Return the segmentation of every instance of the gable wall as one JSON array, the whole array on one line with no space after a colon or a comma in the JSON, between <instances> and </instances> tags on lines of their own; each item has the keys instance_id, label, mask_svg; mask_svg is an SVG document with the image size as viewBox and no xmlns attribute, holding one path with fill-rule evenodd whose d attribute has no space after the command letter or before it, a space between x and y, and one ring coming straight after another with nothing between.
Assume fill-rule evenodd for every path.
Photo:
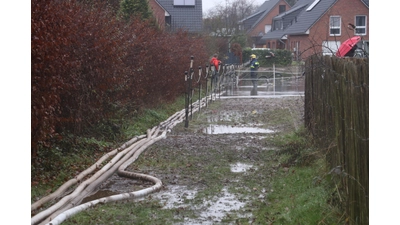
<instances>
[{"instance_id":1,"label":"gable wall","mask_svg":"<svg viewBox=\"0 0 400 225\"><path fill-rule=\"evenodd\" d=\"M173 0L157 0L162 7L171 15L171 31L175 32L181 29L188 31L190 33L197 33L201 32L203 27L202 22L203 24L202 17L202 0L195 0L195 6L173 6Z\"/></svg>"},{"instance_id":2,"label":"gable wall","mask_svg":"<svg viewBox=\"0 0 400 225\"><path fill-rule=\"evenodd\" d=\"M287 41L286 49L291 51L295 57L295 60L298 60L297 56L301 59L305 59L307 56L314 54L312 53L321 49L321 44L317 45L311 43L308 35L297 35L295 36L290 36ZM298 52L297 49L297 45L298 47ZM314 46L314 48L311 47Z\"/></svg>"},{"instance_id":3,"label":"gable wall","mask_svg":"<svg viewBox=\"0 0 400 225\"><path fill-rule=\"evenodd\" d=\"M272 25L272 20L275 16L279 15L279 5L286 5L286 10L288 10L291 8L290 5L287 4L286 1L280 0L274 8L268 13L266 17L265 17L248 33L252 36L258 36L258 35L261 31L264 35L265 33L265 25Z\"/></svg>"},{"instance_id":4,"label":"gable wall","mask_svg":"<svg viewBox=\"0 0 400 225\"><path fill-rule=\"evenodd\" d=\"M310 32L308 36L308 40L304 40L304 37L290 36L289 38L290 42L297 41L301 41L300 51L303 52L302 57L303 59L313 54L322 52L322 48L321 46L323 41L340 41L341 44L346 40L354 36L354 31L348 29L346 24L350 23L355 24L355 15L367 15L367 35L363 36L363 40L369 40L369 9L359 0L338 0L321 18L310 30ZM341 16L341 35L336 37L332 36L329 36L329 18L334 15L338 15ZM289 47L293 52L293 47L289 45Z\"/></svg>"},{"instance_id":5,"label":"gable wall","mask_svg":"<svg viewBox=\"0 0 400 225\"><path fill-rule=\"evenodd\" d=\"M159 24L160 29L164 30L165 28L165 12L163 8L157 3L156 4L155 0L149 0L149 5L152 11L154 16L155 16L158 26Z\"/></svg>"}]
</instances>

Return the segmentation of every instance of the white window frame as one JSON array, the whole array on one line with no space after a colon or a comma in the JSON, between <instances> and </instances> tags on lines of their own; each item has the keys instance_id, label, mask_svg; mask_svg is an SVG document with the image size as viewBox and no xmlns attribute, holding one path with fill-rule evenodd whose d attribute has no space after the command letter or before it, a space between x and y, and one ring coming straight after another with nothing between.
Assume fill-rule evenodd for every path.
<instances>
[{"instance_id":1,"label":"white window frame","mask_svg":"<svg viewBox=\"0 0 400 225\"><path fill-rule=\"evenodd\" d=\"M173 0L173 5L176 6L195 6L195 0Z\"/></svg>"},{"instance_id":2,"label":"white window frame","mask_svg":"<svg viewBox=\"0 0 400 225\"><path fill-rule=\"evenodd\" d=\"M271 25L267 24L266 26L265 24L264 32L265 34L271 31Z\"/></svg>"},{"instance_id":3,"label":"white window frame","mask_svg":"<svg viewBox=\"0 0 400 225\"><path fill-rule=\"evenodd\" d=\"M329 35L332 36L340 36L341 34L341 17L339 16L330 16L329 23ZM339 24L337 25L333 24L334 21L333 20L334 18L338 18L339 20ZM339 32L336 34L337 33L332 33L333 28L334 29L337 30L337 28Z\"/></svg>"},{"instance_id":4,"label":"white window frame","mask_svg":"<svg viewBox=\"0 0 400 225\"><path fill-rule=\"evenodd\" d=\"M367 33L367 16L365 15L356 15L355 18L355 23L354 23L356 27L354 30L355 35L366 35ZM364 17L364 23L365 21L364 25L357 25L357 17ZM364 32L363 33L356 31L360 29L364 29Z\"/></svg>"}]
</instances>

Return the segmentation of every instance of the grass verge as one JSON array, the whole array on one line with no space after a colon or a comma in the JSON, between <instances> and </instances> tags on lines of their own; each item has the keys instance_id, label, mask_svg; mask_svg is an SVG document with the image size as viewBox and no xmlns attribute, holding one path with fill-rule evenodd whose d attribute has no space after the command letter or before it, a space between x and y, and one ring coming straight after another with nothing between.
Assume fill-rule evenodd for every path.
<instances>
[{"instance_id":1,"label":"grass verge","mask_svg":"<svg viewBox=\"0 0 400 225\"><path fill-rule=\"evenodd\" d=\"M172 208L164 208L162 202L149 196L140 201L129 201L124 203L100 206L79 214L68 220L65 224L87 223L92 225L91 220L95 218L98 222L110 220L115 220L114 224L192 224L187 221L196 221L202 211L206 210L219 202L214 202L221 194L221 190L225 189L238 198L238 203L246 202L245 206L238 210L230 211L217 224L272 224L276 225L319 224L344 224L341 218L342 212L336 207L331 205L332 191L329 179L315 179L322 177L326 174L325 163L323 155L313 148L303 128L295 132L281 135L270 135L263 141L278 150L261 150L250 145L243 151L234 151L234 146L229 143L216 144L213 140L206 141L211 138L187 140L187 145L180 145L182 141L176 140L171 145L164 143L150 147L130 169L140 172L157 174L163 180L164 186L183 185L189 188L197 187L195 198L183 198L185 205L178 204ZM252 165L252 169L241 175L232 172L231 167L236 161ZM190 148L196 141L201 141L203 147ZM218 141L224 142L221 136Z\"/></svg>"},{"instance_id":2,"label":"grass verge","mask_svg":"<svg viewBox=\"0 0 400 225\"><path fill-rule=\"evenodd\" d=\"M110 140L103 136L91 137L78 137L68 134L64 134L62 140L55 144L53 148L47 150L39 151L38 160L31 163L31 203L34 202L58 189L61 185L89 167L100 158L111 150L120 146L124 142L137 135L145 134L147 129L151 128L166 120L170 116L184 107L184 98L182 97L177 99L174 103L160 105L156 108L143 110L143 112L136 114L131 118L126 118L121 121L119 125L120 129L118 138L114 138ZM98 124L101 127L105 124Z\"/></svg>"},{"instance_id":3,"label":"grass verge","mask_svg":"<svg viewBox=\"0 0 400 225\"><path fill-rule=\"evenodd\" d=\"M174 140L169 139L161 143L157 143L146 150L130 169L143 173L152 174L160 178L165 186L179 185L196 190L196 195L192 199L181 196L185 204L178 204L172 208L164 208L164 203L150 195L140 201L134 200L112 204L98 205L87 211L79 213L62 224L186 224L198 218L202 211L208 210L212 205L216 204L224 188L238 199L238 203L245 202L245 206L237 210L229 211L217 224L225 224L343 224L341 211L331 204L333 191L329 180L320 178L326 174L324 162L324 156L313 147L304 129L294 132L265 135L262 139L255 138L251 135L223 136L193 134L202 123L195 120L205 120L204 116L195 117L188 129L183 128L183 124L178 125L175 130L179 132L169 136ZM281 124L281 118L287 118L290 125L290 111L281 108L264 119L271 125ZM160 112L152 110L148 111L148 118L138 118L135 123L139 128L138 121L149 124L154 118L164 120L163 112L168 108L160 108ZM238 162L253 165L249 170L242 174L232 172L231 166ZM208 110L214 110L219 107L220 102L216 102ZM261 146L268 150L253 145L257 140L261 141ZM246 116L257 121L256 114ZM134 134L132 128L127 134ZM239 144L242 148L236 148Z\"/></svg>"}]
</instances>

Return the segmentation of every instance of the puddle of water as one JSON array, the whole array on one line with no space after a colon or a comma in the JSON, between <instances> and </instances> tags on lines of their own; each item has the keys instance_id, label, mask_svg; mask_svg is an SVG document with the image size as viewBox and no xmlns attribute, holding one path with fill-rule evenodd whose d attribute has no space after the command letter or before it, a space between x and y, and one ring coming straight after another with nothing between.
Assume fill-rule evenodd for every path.
<instances>
[{"instance_id":1,"label":"puddle of water","mask_svg":"<svg viewBox=\"0 0 400 225\"><path fill-rule=\"evenodd\" d=\"M175 186L169 185L171 186L167 186L168 190L169 191L164 191L156 193L155 197L159 198L161 203L164 205L164 208L169 209L183 207L189 206L183 202L188 199L194 199L195 196L197 192L197 190L189 190L184 186Z\"/></svg>"},{"instance_id":2,"label":"puddle of water","mask_svg":"<svg viewBox=\"0 0 400 225\"><path fill-rule=\"evenodd\" d=\"M237 88L228 91L224 93L224 96L236 96L234 97L243 96L249 96L253 97L257 96L264 97L271 96L269 97L276 96L303 96L305 90L304 79L297 79L293 77L291 78L279 78L275 79L275 85L272 79L268 79L268 83L264 82L259 82L258 87L256 93L252 89L252 85L251 80L242 80Z\"/></svg>"},{"instance_id":3,"label":"puddle of water","mask_svg":"<svg viewBox=\"0 0 400 225\"><path fill-rule=\"evenodd\" d=\"M239 127L223 125L208 125L210 126L204 129L203 128L203 133L210 134L225 134L244 133L273 133L274 131L269 129L265 129L254 127Z\"/></svg>"},{"instance_id":4,"label":"puddle of water","mask_svg":"<svg viewBox=\"0 0 400 225\"><path fill-rule=\"evenodd\" d=\"M231 122L233 121L240 122L242 117L244 116L243 113L239 112L225 111L219 111L219 112L208 117L207 120L209 122L217 122L222 121Z\"/></svg>"},{"instance_id":5,"label":"puddle of water","mask_svg":"<svg viewBox=\"0 0 400 225\"><path fill-rule=\"evenodd\" d=\"M215 222L219 222L231 211L238 210L244 206L245 206L245 203L238 200L234 194L229 193L226 187L222 189L221 193L215 193L218 195L211 200L206 200L200 205L194 206L190 204L190 200L195 198L198 190L190 190L185 186L170 185L166 187L169 190L156 193L154 193L153 197L158 198L164 206L163 208L170 209L184 207L190 207L192 210L201 211L196 219L190 218L186 218L183 224L187 225L204 224L215 224ZM249 217L252 215L245 215L245 217ZM184 203L186 199L188 203Z\"/></svg>"},{"instance_id":6,"label":"puddle of water","mask_svg":"<svg viewBox=\"0 0 400 225\"><path fill-rule=\"evenodd\" d=\"M206 210L201 213L201 217L206 218L212 218L214 222L215 221L221 221L224 216L230 211L238 210L244 206L245 206L245 203L239 201L234 194L229 193L227 189L223 187L222 192L222 196L214 200L205 201L204 205L206 206Z\"/></svg>"},{"instance_id":7,"label":"puddle of water","mask_svg":"<svg viewBox=\"0 0 400 225\"><path fill-rule=\"evenodd\" d=\"M235 164L231 164L231 172L238 173L242 172L246 172L249 169L253 167L253 165L246 164L242 163L237 163Z\"/></svg>"}]
</instances>

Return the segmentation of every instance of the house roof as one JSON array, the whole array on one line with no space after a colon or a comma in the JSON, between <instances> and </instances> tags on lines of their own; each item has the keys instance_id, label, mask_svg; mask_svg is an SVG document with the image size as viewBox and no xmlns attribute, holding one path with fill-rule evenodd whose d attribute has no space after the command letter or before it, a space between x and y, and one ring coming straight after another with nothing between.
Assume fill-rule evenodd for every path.
<instances>
[{"instance_id":1,"label":"house roof","mask_svg":"<svg viewBox=\"0 0 400 225\"><path fill-rule=\"evenodd\" d=\"M167 10L156 0L153 1L162 8L165 12L165 16L170 16L170 15L168 11L169 10Z\"/></svg>"},{"instance_id":2,"label":"house roof","mask_svg":"<svg viewBox=\"0 0 400 225\"><path fill-rule=\"evenodd\" d=\"M308 30L324 15L326 11L332 7L338 0L299 0L291 9L284 13L273 18L276 19L281 19L293 14L299 13L296 17L297 22L283 30L276 30L269 32L262 37L259 41L264 41L268 39L280 39L286 35L290 35L307 34ZM368 7L369 7L369 0L360 0Z\"/></svg>"},{"instance_id":3,"label":"house roof","mask_svg":"<svg viewBox=\"0 0 400 225\"><path fill-rule=\"evenodd\" d=\"M291 9L273 18L275 19L272 20L282 19L289 16L293 17L297 17L310 3L311 2L315 0L299 0ZM285 30L274 30L267 33L259 40L260 43L264 42L268 39L281 39L287 32L287 28L283 29Z\"/></svg>"},{"instance_id":4,"label":"house roof","mask_svg":"<svg viewBox=\"0 0 400 225\"><path fill-rule=\"evenodd\" d=\"M252 24L250 30L254 27L269 13L280 0L265 0L265 1L259 8L255 13L239 21L239 23L243 23L245 21L253 18L254 20L254 17L258 17L256 21Z\"/></svg>"},{"instance_id":5,"label":"house roof","mask_svg":"<svg viewBox=\"0 0 400 225\"><path fill-rule=\"evenodd\" d=\"M289 14L293 13L298 10L303 8L304 7L308 5L306 4L301 4L303 5L298 5L293 7L289 10L285 12L278 15L279 16L274 17L274 19L279 19L284 17Z\"/></svg>"},{"instance_id":6,"label":"house roof","mask_svg":"<svg viewBox=\"0 0 400 225\"><path fill-rule=\"evenodd\" d=\"M264 12L262 11L257 11L257 12L237 22L239 23L243 23L245 21L257 16L259 16Z\"/></svg>"},{"instance_id":7,"label":"house roof","mask_svg":"<svg viewBox=\"0 0 400 225\"><path fill-rule=\"evenodd\" d=\"M174 0L156 0L169 14L171 18L171 29L176 30L180 29L180 28L188 30L188 32L193 33L201 32L203 27L202 22L202 1L195 1L195 5L191 6L174 6Z\"/></svg>"},{"instance_id":8,"label":"house roof","mask_svg":"<svg viewBox=\"0 0 400 225\"><path fill-rule=\"evenodd\" d=\"M304 7L302 11L297 17L297 21L294 25L290 26L286 29L286 34L306 34L309 29L323 16L328 9L332 7L337 0L304 0L304 2L308 2L307 7Z\"/></svg>"}]
</instances>

